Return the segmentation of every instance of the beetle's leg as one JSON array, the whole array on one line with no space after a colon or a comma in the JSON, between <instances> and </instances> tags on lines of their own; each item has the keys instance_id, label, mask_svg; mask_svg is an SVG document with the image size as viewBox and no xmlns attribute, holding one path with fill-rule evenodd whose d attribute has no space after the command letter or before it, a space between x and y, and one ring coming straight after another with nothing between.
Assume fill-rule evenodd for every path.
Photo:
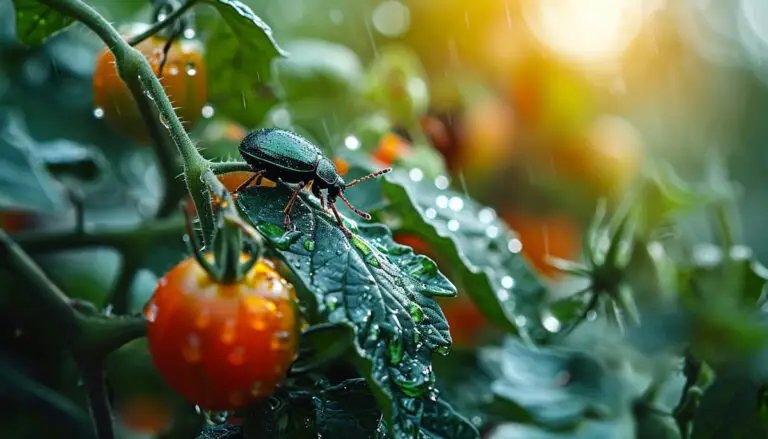
<instances>
[{"instance_id":1,"label":"beetle's leg","mask_svg":"<svg viewBox=\"0 0 768 439\"><path fill-rule=\"evenodd\" d=\"M328 201L330 208L334 214L340 227L348 239L352 237L351 233L344 224L333 202L329 199Z\"/></svg>"},{"instance_id":2,"label":"beetle's leg","mask_svg":"<svg viewBox=\"0 0 768 439\"><path fill-rule=\"evenodd\" d=\"M284 227L287 229L290 224L290 212L300 192L305 186L305 182L301 181L298 185L296 189L293 193L289 201L286 205L284 209Z\"/></svg>"},{"instance_id":3,"label":"beetle's leg","mask_svg":"<svg viewBox=\"0 0 768 439\"><path fill-rule=\"evenodd\" d=\"M325 199L322 194L320 189L319 186L315 186L313 183L312 191L313 195L317 197L320 201L322 210L325 211L327 210Z\"/></svg>"},{"instance_id":4,"label":"beetle's leg","mask_svg":"<svg viewBox=\"0 0 768 439\"><path fill-rule=\"evenodd\" d=\"M267 171L265 170L260 170L253 173L250 177L237 187L233 193L236 194L243 190L247 187L255 180L257 180L255 185L259 186L263 178L263 174Z\"/></svg>"},{"instance_id":5,"label":"beetle's leg","mask_svg":"<svg viewBox=\"0 0 768 439\"><path fill-rule=\"evenodd\" d=\"M356 207L352 206L350 202L340 193L339 196L342 200L347 206L348 208L361 217L367 220L371 220L371 215L356 208Z\"/></svg>"}]
</instances>

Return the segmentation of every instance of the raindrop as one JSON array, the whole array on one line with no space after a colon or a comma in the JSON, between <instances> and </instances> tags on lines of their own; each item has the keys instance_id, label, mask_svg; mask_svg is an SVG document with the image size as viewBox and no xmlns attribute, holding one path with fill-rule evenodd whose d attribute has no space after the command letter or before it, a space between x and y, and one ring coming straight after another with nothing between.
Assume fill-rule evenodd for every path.
<instances>
[{"instance_id":1,"label":"raindrop","mask_svg":"<svg viewBox=\"0 0 768 439\"><path fill-rule=\"evenodd\" d=\"M515 322L518 327L523 327L527 325L527 318L524 316L520 315L515 318Z\"/></svg>"},{"instance_id":2,"label":"raindrop","mask_svg":"<svg viewBox=\"0 0 768 439\"><path fill-rule=\"evenodd\" d=\"M184 38L188 39L192 39L195 38L196 34L195 30L190 28L186 29L185 29L183 33Z\"/></svg>"},{"instance_id":3,"label":"raindrop","mask_svg":"<svg viewBox=\"0 0 768 439\"><path fill-rule=\"evenodd\" d=\"M435 200L437 207L441 208L443 209L448 207L448 199L447 197L443 195L439 195Z\"/></svg>"},{"instance_id":4,"label":"raindrop","mask_svg":"<svg viewBox=\"0 0 768 439\"><path fill-rule=\"evenodd\" d=\"M156 319L158 311L158 307L156 303L154 302L150 302L144 311L144 316L146 320L150 323L153 323Z\"/></svg>"},{"instance_id":5,"label":"raindrop","mask_svg":"<svg viewBox=\"0 0 768 439\"><path fill-rule=\"evenodd\" d=\"M177 65L173 64L169 66L168 65L167 71L169 75L174 76L178 75L179 71L179 69Z\"/></svg>"},{"instance_id":6,"label":"raindrop","mask_svg":"<svg viewBox=\"0 0 768 439\"><path fill-rule=\"evenodd\" d=\"M405 5L398 1L392 0L381 3L373 10L372 21L374 27L380 33L385 36L394 38L399 36L406 32L410 25L410 11Z\"/></svg>"},{"instance_id":7,"label":"raindrop","mask_svg":"<svg viewBox=\"0 0 768 439\"><path fill-rule=\"evenodd\" d=\"M494 220L496 216L494 210L490 208L486 207L481 209L478 213L478 218L480 222L486 224L490 223Z\"/></svg>"},{"instance_id":8,"label":"raindrop","mask_svg":"<svg viewBox=\"0 0 768 439\"><path fill-rule=\"evenodd\" d=\"M103 119L103 118L105 114L104 110L100 107L96 107L95 109L94 107L93 113L94 117L98 119Z\"/></svg>"},{"instance_id":9,"label":"raindrop","mask_svg":"<svg viewBox=\"0 0 768 439\"><path fill-rule=\"evenodd\" d=\"M437 211L433 208L427 208L425 211L425 216L429 219L433 219L437 217Z\"/></svg>"},{"instance_id":10,"label":"raindrop","mask_svg":"<svg viewBox=\"0 0 768 439\"><path fill-rule=\"evenodd\" d=\"M330 19L333 23L338 25L342 23L344 21L344 17L343 12L337 9L334 9L330 11L329 15Z\"/></svg>"},{"instance_id":11,"label":"raindrop","mask_svg":"<svg viewBox=\"0 0 768 439\"><path fill-rule=\"evenodd\" d=\"M250 325L254 330L261 331L266 329L270 323L270 316L275 315L277 310L276 305L272 302L259 297L249 296L244 299L245 306L250 316Z\"/></svg>"},{"instance_id":12,"label":"raindrop","mask_svg":"<svg viewBox=\"0 0 768 439\"><path fill-rule=\"evenodd\" d=\"M544 328L553 333L559 332L561 328L561 322L555 317L551 315L547 315L542 322Z\"/></svg>"},{"instance_id":13,"label":"raindrop","mask_svg":"<svg viewBox=\"0 0 768 439\"><path fill-rule=\"evenodd\" d=\"M596 320L597 316L597 312L595 310L591 310L586 313L586 318L588 321L592 321Z\"/></svg>"},{"instance_id":14,"label":"raindrop","mask_svg":"<svg viewBox=\"0 0 768 439\"><path fill-rule=\"evenodd\" d=\"M215 112L214 107L209 104L207 104L202 107L201 112L203 118L208 119L212 118L214 116Z\"/></svg>"},{"instance_id":15,"label":"raindrop","mask_svg":"<svg viewBox=\"0 0 768 439\"><path fill-rule=\"evenodd\" d=\"M164 12L162 12L157 15L156 20L157 21L159 22L164 21L168 18L167 14Z\"/></svg>"},{"instance_id":16,"label":"raindrop","mask_svg":"<svg viewBox=\"0 0 768 439\"><path fill-rule=\"evenodd\" d=\"M503 278L502 276L501 283L502 287L506 289L510 289L514 287L515 283L514 279L512 277L508 276L504 276Z\"/></svg>"},{"instance_id":17,"label":"raindrop","mask_svg":"<svg viewBox=\"0 0 768 439\"><path fill-rule=\"evenodd\" d=\"M152 95L149 90L144 90L144 94L150 101L154 101L154 99Z\"/></svg>"},{"instance_id":18,"label":"raindrop","mask_svg":"<svg viewBox=\"0 0 768 439\"><path fill-rule=\"evenodd\" d=\"M242 347L237 347L227 356L227 361L231 364L236 366L243 365L245 361L245 349Z\"/></svg>"},{"instance_id":19,"label":"raindrop","mask_svg":"<svg viewBox=\"0 0 768 439\"><path fill-rule=\"evenodd\" d=\"M463 208L464 204L463 200L459 197L457 196L453 196L450 200L448 204L448 207L452 210L457 212L461 210Z\"/></svg>"},{"instance_id":20,"label":"raindrop","mask_svg":"<svg viewBox=\"0 0 768 439\"><path fill-rule=\"evenodd\" d=\"M284 350L288 348L290 344L291 340L290 332L286 331L279 331L274 334L271 344L271 348L273 351Z\"/></svg>"},{"instance_id":21,"label":"raindrop","mask_svg":"<svg viewBox=\"0 0 768 439\"><path fill-rule=\"evenodd\" d=\"M325 301L327 308L331 311L335 310L338 305L339 301L338 297L334 295L329 295L325 297Z\"/></svg>"},{"instance_id":22,"label":"raindrop","mask_svg":"<svg viewBox=\"0 0 768 439\"><path fill-rule=\"evenodd\" d=\"M436 176L434 183L437 188L441 190L444 190L448 188L450 184L450 180L445 176L438 176L437 178Z\"/></svg>"},{"instance_id":23,"label":"raindrop","mask_svg":"<svg viewBox=\"0 0 768 439\"><path fill-rule=\"evenodd\" d=\"M482 418L479 416L473 416L471 419L471 421L474 425L478 427L482 425Z\"/></svg>"},{"instance_id":24,"label":"raindrop","mask_svg":"<svg viewBox=\"0 0 768 439\"><path fill-rule=\"evenodd\" d=\"M492 225L487 227L485 232L487 237L492 239L497 237L499 234L499 230L497 226Z\"/></svg>"},{"instance_id":25,"label":"raindrop","mask_svg":"<svg viewBox=\"0 0 768 439\"><path fill-rule=\"evenodd\" d=\"M410 315L414 322L418 323L422 321L424 317L424 315L423 311L421 307L415 303L410 303L408 306L408 310Z\"/></svg>"},{"instance_id":26,"label":"raindrop","mask_svg":"<svg viewBox=\"0 0 768 439\"><path fill-rule=\"evenodd\" d=\"M513 253L519 253L522 249L522 244L520 240L518 239L511 239L508 243L508 250Z\"/></svg>"},{"instance_id":27,"label":"raindrop","mask_svg":"<svg viewBox=\"0 0 768 439\"><path fill-rule=\"evenodd\" d=\"M458 221L454 219L452 219L448 221L447 226L448 230L454 232L458 231L460 227L460 225Z\"/></svg>"},{"instance_id":28,"label":"raindrop","mask_svg":"<svg viewBox=\"0 0 768 439\"><path fill-rule=\"evenodd\" d=\"M199 405L195 405L194 408L196 412L196 414L200 415L202 414L202 410L200 406Z\"/></svg>"},{"instance_id":29,"label":"raindrop","mask_svg":"<svg viewBox=\"0 0 768 439\"><path fill-rule=\"evenodd\" d=\"M409 176L411 180L415 182L419 182L423 179L424 175L423 171L419 168L414 168L409 171Z\"/></svg>"},{"instance_id":30,"label":"raindrop","mask_svg":"<svg viewBox=\"0 0 768 439\"><path fill-rule=\"evenodd\" d=\"M186 64L185 69L187 75L191 76L195 76L197 73L196 65L195 63L190 61Z\"/></svg>"},{"instance_id":31,"label":"raindrop","mask_svg":"<svg viewBox=\"0 0 768 439\"><path fill-rule=\"evenodd\" d=\"M193 333L188 335L187 342L182 348L182 354L185 360L190 363L195 363L200 361L201 357L200 346L201 342L199 336Z\"/></svg>"},{"instance_id":32,"label":"raindrop","mask_svg":"<svg viewBox=\"0 0 768 439\"><path fill-rule=\"evenodd\" d=\"M351 150L355 150L359 149L361 145L360 140L356 137L352 135L348 135L344 140L344 144L346 148Z\"/></svg>"},{"instance_id":33,"label":"raindrop","mask_svg":"<svg viewBox=\"0 0 768 439\"><path fill-rule=\"evenodd\" d=\"M501 289L497 291L497 296L500 301L506 301L510 299L510 292L504 289Z\"/></svg>"},{"instance_id":34,"label":"raindrop","mask_svg":"<svg viewBox=\"0 0 768 439\"><path fill-rule=\"evenodd\" d=\"M164 127L169 128L169 124L170 126L168 119L161 113L160 112L159 119L161 123Z\"/></svg>"},{"instance_id":35,"label":"raindrop","mask_svg":"<svg viewBox=\"0 0 768 439\"><path fill-rule=\"evenodd\" d=\"M210 310L207 308L203 308L198 315L195 320L195 326L199 329L204 329L210 324L211 316Z\"/></svg>"},{"instance_id":36,"label":"raindrop","mask_svg":"<svg viewBox=\"0 0 768 439\"><path fill-rule=\"evenodd\" d=\"M220 338L223 343L229 345L235 342L236 334L236 321L233 319L228 319L224 324L224 328L221 334Z\"/></svg>"}]
</instances>

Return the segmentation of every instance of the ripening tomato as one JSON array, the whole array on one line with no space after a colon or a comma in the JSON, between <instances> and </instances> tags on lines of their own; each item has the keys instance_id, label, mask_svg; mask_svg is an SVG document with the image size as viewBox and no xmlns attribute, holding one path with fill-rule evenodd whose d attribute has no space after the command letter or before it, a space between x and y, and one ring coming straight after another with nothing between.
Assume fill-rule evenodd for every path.
<instances>
[{"instance_id":1,"label":"ripening tomato","mask_svg":"<svg viewBox=\"0 0 768 439\"><path fill-rule=\"evenodd\" d=\"M502 211L501 216L514 231L519 235L519 239L522 244L522 253L538 272L551 278L557 277L560 273L548 263L548 256L572 260L578 257L581 247L581 231L577 224L569 218L563 215L537 215L525 212L511 211Z\"/></svg>"},{"instance_id":2,"label":"ripening tomato","mask_svg":"<svg viewBox=\"0 0 768 439\"><path fill-rule=\"evenodd\" d=\"M161 82L179 117L187 130L191 129L202 117L201 111L208 98L207 71L201 44L197 39L180 39L172 43L162 72ZM119 76L115 67L115 60L113 55L106 47L97 57L93 80L94 104L97 110L103 112L103 116L116 130L140 143L148 143L148 134L143 120L130 91ZM167 40L159 36L153 36L139 43L136 47L149 61L155 73L159 77L159 69L163 54L163 48ZM131 28L127 35L135 35L147 28L142 25L136 25Z\"/></svg>"},{"instance_id":3,"label":"ripening tomato","mask_svg":"<svg viewBox=\"0 0 768 439\"><path fill-rule=\"evenodd\" d=\"M179 263L160 280L152 297L145 307L144 314L148 322L148 344L154 366L171 387L191 402L209 410L224 410L241 408L251 402L271 394L278 383L282 381L296 354L298 341L298 327L295 292L293 286L278 274L271 261L260 261L238 283L218 285L193 257ZM248 260L244 253L242 261Z\"/></svg>"},{"instance_id":4,"label":"ripening tomato","mask_svg":"<svg viewBox=\"0 0 768 439\"><path fill-rule=\"evenodd\" d=\"M388 132L379 139L378 146L372 155L373 159L379 162L384 166L390 166L394 162L400 158L411 154L412 148L409 142L392 132Z\"/></svg>"},{"instance_id":5,"label":"ripening tomato","mask_svg":"<svg viewBox=\"0 0 768 439\"><path fill-rule=\"evenodd\" d=\"M172 423L173 419L173 407L172 403L162 396L156 395L146 395L135 397L117 406L115 411L117 419L124 425L127 430L135 433L147 435L158 435L168 430Z\"/></svg>"}]
</instances>

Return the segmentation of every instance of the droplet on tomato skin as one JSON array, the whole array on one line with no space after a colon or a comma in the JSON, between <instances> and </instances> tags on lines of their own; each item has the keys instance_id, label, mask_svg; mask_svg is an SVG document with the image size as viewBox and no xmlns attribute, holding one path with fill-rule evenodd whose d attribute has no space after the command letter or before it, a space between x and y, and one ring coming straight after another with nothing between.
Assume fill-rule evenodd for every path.
<instances>
[{"instance_id":1,"label":"droplet on tomato skin","mask_svg":"<svg viewBox=\"0 0 768 439\"><path fill-rule=\"evenodd\" d=\"M227 319L224 324L224 328L221 335L221 341L225 344L230 345L235 342L236 334L236 321L233 319Z\"/></svg>"},{"instance_id":2,"label":"droplet on tomato skin","mask_svg":"<svg viewBox=\"0 0 768 439\"><path fill-rule=\"evenodd\" d=\"M276 307L273 302L257 297L249 296L245 300L246 307L249 314L250 321L250 325L254 330L261 331L267 329L270 325L271 316L276 315Z\"/></svg>"},{"instance_id":3,"label":"droplet on tomato skin","mask_svg":"<svg viewBox=\"0 0 768 439\"><path fill-rule=\"evenodd\" d=\"M195 326L199 329L204 329L210 324L211 316L210 310L207 308L203 308L198 315L195 320Z\"/></svg>"},{"instance_id":4,"label":"droplet on tomato skin","mask_svg":"<svg viewBox=\"0 0 768 439\"><path fill-rule=\"evenodd\" d=\"M227 361L231 364L235 366L239 366L245 364L245 349L242 347L237 347L227 356Z\"/></svg>"},{"instance_id":5,"label":"droplet on tomato skin","mask_svg":"<svg viewBox=\"0 0 768 439\"><path fill-rule=\"evenodd\" d=\"M93 109L93 114L96 119L103 119L105 115L105 113L104 109L100 107L97 107Z\"/></svg>"},{"instance_id":6,"label":"droplet on tomato skin","mask_svg":"<svg viewBox=\"0 0 768 439\"><path fill-rule=\"evenodd\" d=\"M158 308L157 304L153 301L152 301L145 307L144 312L144 316L146 320L150 323L154 323L154 320L155 322L157 316Z\"/></svg>"},{"instance_id":7,"label":"droplet on tomato skin","mask_svg":"<svg viewBox=\"0 0 768 439\"><path fill-rule=\"evenodd\" d=\"M187 339L187 343L182 347L182 354L187 362L192 363L196 363L201 360L200 343L200 339L198 335L193 333L189 335Z\"/></svg>"},{"instance_id":8,"label":"droplet on tomato skin","mask_svg":"<svg viewBox=\"0 0 768 439\"><path fill-rule=\"evenodd\" d=\"M271 344L271 349L274 351L286 350L290 346L291 340L290 332L286 331L279 331L274 334Z\"/></svg>"},{"instance_id":9,"label":"droplet on tomato skin","mask_svg":"<svg viewBox=\"0 0 768 439\"><path fill-rule=\"evenodd\" d=\"M186 64L185 69L186 72L188 76L195 76L197 72L196 65L195 63L190 61Z\"/></svg>"}]
</instances>

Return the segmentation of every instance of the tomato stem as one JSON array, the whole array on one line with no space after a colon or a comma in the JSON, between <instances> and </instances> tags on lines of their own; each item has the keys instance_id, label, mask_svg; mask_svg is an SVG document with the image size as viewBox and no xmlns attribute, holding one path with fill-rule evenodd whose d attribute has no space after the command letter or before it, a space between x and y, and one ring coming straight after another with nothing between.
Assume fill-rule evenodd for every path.
<instances>
[{"instance_id":1,"label":"tomato stem","mask_svg":"<svg viewBox=\"0 0 768 439\"><path fill-rule=\"evenodd\" d=\"M197 3L198 0L188 0L168 15L164 20L156 22L145 31L129 39L127 43L131 46L135 46L150 37L154 35L166 27L172 24L188 10Z\"/></svg>"}]
</instances>

